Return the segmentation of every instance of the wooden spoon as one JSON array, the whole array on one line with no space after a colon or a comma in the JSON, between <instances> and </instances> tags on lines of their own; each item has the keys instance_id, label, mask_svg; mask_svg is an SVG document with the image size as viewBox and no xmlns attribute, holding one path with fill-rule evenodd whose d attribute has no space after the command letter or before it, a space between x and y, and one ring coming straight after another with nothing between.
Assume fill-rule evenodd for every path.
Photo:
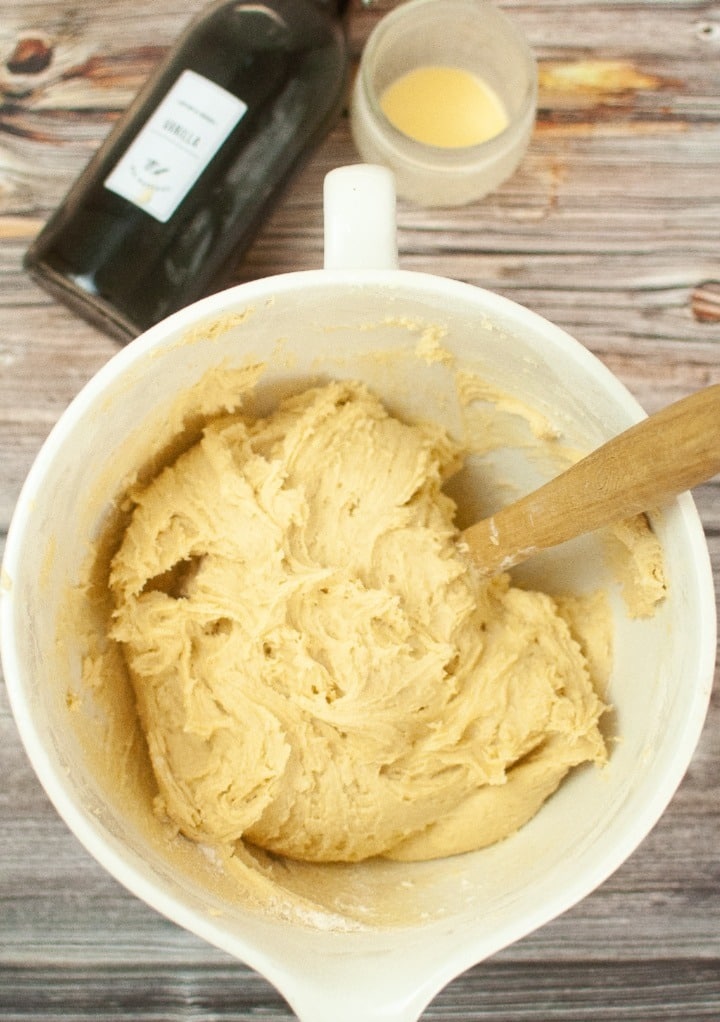
<instances>
[{"instance_id":1,"label":"wooden spoon","mask_svg":"<svg viewBox=\"0 0 720 1022\"><path fill-rule=\"evenodd\" d=\"M461 535L470 555L484 574L490 576L522 562L535 553L612 523L655 508L669 499L720 472L720 383L685 398L650 416L604 444L569 469L535 491L486 519L466 528Z\"/></svg>"}]
</instances>

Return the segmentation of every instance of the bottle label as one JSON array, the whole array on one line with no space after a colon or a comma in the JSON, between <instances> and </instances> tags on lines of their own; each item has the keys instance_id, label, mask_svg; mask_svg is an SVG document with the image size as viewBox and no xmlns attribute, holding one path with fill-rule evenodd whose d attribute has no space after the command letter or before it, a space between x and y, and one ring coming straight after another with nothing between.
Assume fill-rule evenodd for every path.
<instances>
[{"instance_id":1,"label":"bottle label","mask_svg":"<svg viewBox=\"0 0 720 1022\"><path fill-rule=\"evenodd\" d=\"M210 80L190 70L184 70L104 182L105 187L144 210L157 220L164 223L169 219L247 110L247 105L240 99Z\"/></svg>"}]
</instances>

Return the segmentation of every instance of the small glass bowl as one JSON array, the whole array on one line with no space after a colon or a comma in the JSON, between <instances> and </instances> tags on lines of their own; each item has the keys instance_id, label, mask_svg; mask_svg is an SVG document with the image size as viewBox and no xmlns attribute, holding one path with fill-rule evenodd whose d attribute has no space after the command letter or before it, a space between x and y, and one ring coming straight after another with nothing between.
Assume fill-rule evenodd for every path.
<instances>
[{"instance_id":1,"label":"small glass bowl","mask_svg":"<svg viewBox=\"0 0 720 1022\"><path fill-rule=\"evenodd\" d=\"M354 86L351 107L351 128L355 144L364 162L384 164L395 173L397 195L425 206L462 205L475 201L496 188L515 171L527 148L535 122L537 99L537 64L532 50L514 23L488 0L408 0L382 19L373 30L365 47ZM379 101L389 85L414 69L435 65L457 67L472 73L493 89L507 110L508 126L499 134L480 144L455 149L420 143L394 127L383 112Z\"/></svg>"}]
</instances>

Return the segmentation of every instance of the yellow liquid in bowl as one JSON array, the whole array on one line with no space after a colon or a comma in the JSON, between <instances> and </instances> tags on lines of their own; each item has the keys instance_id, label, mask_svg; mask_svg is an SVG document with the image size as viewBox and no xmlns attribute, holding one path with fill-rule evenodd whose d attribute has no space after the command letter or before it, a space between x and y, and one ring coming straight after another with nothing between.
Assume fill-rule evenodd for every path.
<instances>
[{"instance_id":1,"label":"yellow liquid in bowl","mask_svg":"<svg viewBox=\"0 0 720 1022\"><path fill-rule=\"evenodd\" d=\"M507 127L508 117L502 102L492 88L479 77L461 68L429 65L417 68L395 80L384 92L380 99L381 109L393 126L412 139L428 145L444 148L462 148L476 145L495 137Z\"/></svg>"}]
</instances>

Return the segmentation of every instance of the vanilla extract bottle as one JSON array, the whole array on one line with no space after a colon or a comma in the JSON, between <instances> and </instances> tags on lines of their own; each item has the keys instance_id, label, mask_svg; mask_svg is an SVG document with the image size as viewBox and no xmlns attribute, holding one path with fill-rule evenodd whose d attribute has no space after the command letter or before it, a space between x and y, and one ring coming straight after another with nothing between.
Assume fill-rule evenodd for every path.
<instances>
[{"instance_id":1,"label":"vanilla extract bottle","mask_svg":"<svg viewBox=\"0 0 720 1022\"><path fill-rule=\"evenodd\" d=\"M110 135L27 252L24 267L46 290L116 338L125 342L178 309L224 286L278 193L302 159L332 126L344 104L349 60L341 17L347 0L270 0L266 3L221 0L207 9L191 24Z\"/></svg>"}]
</instances>

